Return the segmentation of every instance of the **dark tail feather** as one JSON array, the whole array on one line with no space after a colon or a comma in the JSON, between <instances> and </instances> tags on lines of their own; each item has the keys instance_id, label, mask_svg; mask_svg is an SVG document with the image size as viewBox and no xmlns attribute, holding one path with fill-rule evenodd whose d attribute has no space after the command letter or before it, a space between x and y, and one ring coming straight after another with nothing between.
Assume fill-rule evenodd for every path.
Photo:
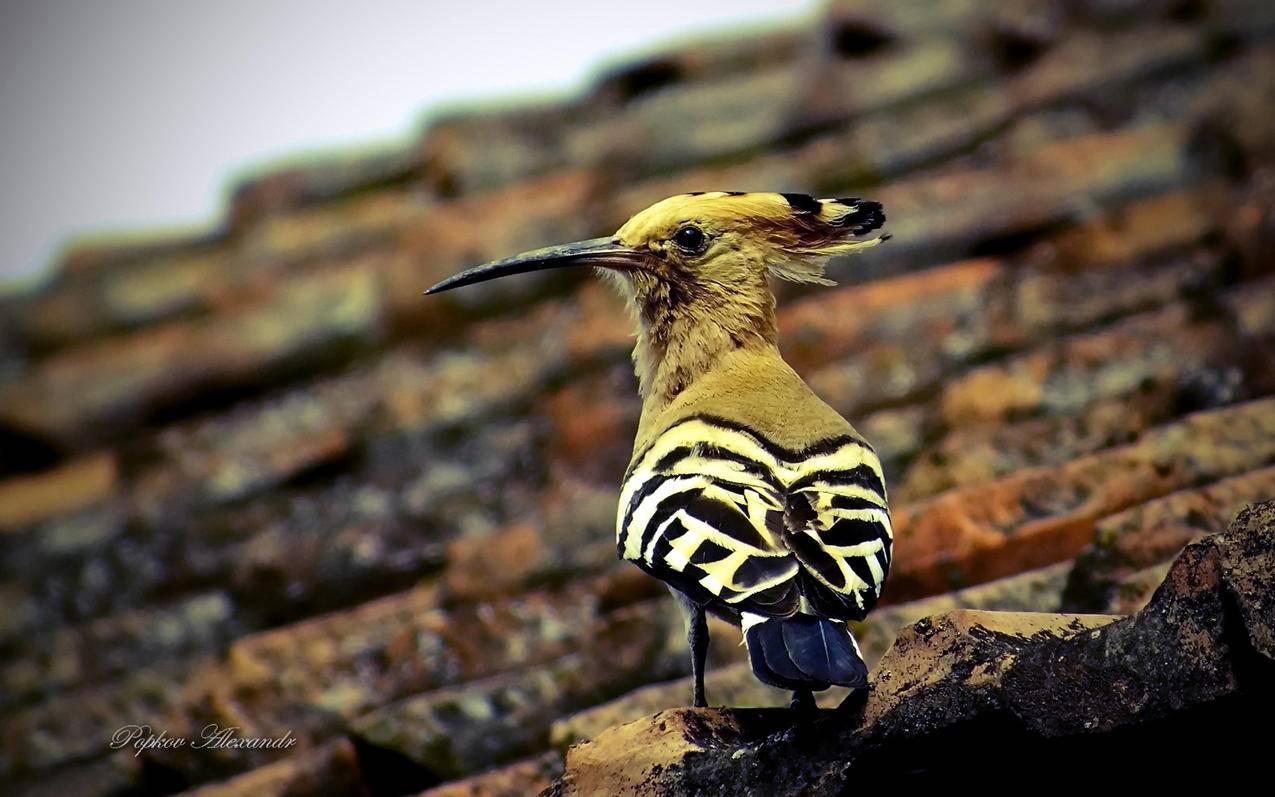
<instances>
[{"instance_id":1,"label":"dark tail feather","mask_svg":"<svg viewBox=\"0 0 1275 797\"><path fill-rule=\"evenodd\" d=\"M832 685L860 688L867 685L867 668L850 631L844 623L800 614L787 618L764 618L745 614L745 638L754 674L763 682L786 689L825 689Z\"/></svg>"},{"instance_id":2,"label":"dark tail feather","mask_svg":"<svg viewBox=\"0 0 1275 797\"><path fill-rule=\"evenodd\" d=\"M808 679L792 660L785 647L779 620L768 618L746 629L745 640L749 654L751 667L755 675L762 681L771 685L792 690L812 688L807 683Z\"/></svg>"}]
</instances>

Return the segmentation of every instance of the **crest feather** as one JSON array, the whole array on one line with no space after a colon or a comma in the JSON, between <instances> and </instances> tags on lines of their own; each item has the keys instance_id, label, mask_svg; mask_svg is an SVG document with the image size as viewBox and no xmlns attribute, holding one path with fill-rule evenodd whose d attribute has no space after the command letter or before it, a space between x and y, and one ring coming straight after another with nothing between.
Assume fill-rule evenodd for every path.
<instances>
[{"instance_id":1,"label":"crest feather","mask_svg":"<svg viewBox=\"0 0 1275 797\"><path fill-rule=\"evenodd\" d=\"M768 273L777 278L796 283L807 284L815 284L825 286L835 286L837 283L823 275L826 262L826 258L800 258L783 260L768 265Z\"/></svg>"},{"instance_id":2,"label":"crest feather","mask_svg":"<svg viewBox=\"0 0 1275 797\"><path fill-rule=\"evenodd\" d=\"M823 275L827 260L834 256L872 247L890 238L888 234L867 240L860 237L882 227L885 221L884 209L880 203L858 198L830 198L818 199L802 194L779 194L791 208L789 219L780 221L778 235L781 251L788 256L768 265L769 272L776 277L793 282L824 285L836 285Z\"/></svg>"}]
</instances>

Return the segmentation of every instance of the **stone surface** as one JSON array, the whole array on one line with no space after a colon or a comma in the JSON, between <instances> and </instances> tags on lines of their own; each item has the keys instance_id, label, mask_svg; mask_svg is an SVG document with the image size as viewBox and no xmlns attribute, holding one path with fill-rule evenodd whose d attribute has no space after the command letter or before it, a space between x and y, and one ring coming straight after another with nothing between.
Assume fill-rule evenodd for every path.
<instances>
[{"instance_id":1,"label":"stone surface","mask_svg":"<svg viewBox=\"0 0 1275 797\"><path fill-rule=\"evenodd\" d=\"M1077 555L1091 538L1096 519L1190 485L1262 468L1275 456L1275 404L1265 398L1230 408L1200 413L1145 433L1133 443L1076 459L1056 469L1040 468L953 491L894 513L896 564L891 575L891 599L919 596L1006 575L1027 565L1042 566ZM1194 456L1184 459L1174 452L1192 450Z\"/></svg>"},{"instance_id":2,"label":"stone surface","mask_svg":"<svg viewBox=\"0 0 1275 797\"><path fill-rule=\"evenodd\" d=\"M189 674L204 664L204 660L180 659L137 668L99 684L78 685L36 702L5 710L0 717L7 731L0 743L0 778L16 778L51 770L96 756L103 757L109 752L108 743L116 730L126 725L138 724L138 718L159 718L182 703L184 683Z\"/></svg>"},{"instance_id":3,"label":"stone surface","mask_svg":"<svg viewBox=\"0 0 1275 797\"><path fill-rule=\"evenodd\" d=\"M595 706L554 723L551 734L553 745L561 749L575 743L594 739L608 729L663 711L686 706L694 682L689 677L643 687L612 701ZM705 691L711 705L734 707L783 707L791 700L791 693L760 683L752 674L750 666L745 662L708 670L705 681ZM846 690L834 689L819 694L816 699L826 707L835 706L846 694Z\"/></svg>"},{"instance_id":4,"label":"stone surface","mask_svg":"<svg viewBox=\"0 0 1275 797\"><path fill-rule=\"evenodd\" d=\"M1215 360L1215 352L1229 350L1235 345L1225 340L1222 320L1206 320L1192 328L1192 307L1175 304L1158 312L1125 320L1114 327L1064 340L995 365L980 367L944 385L940 408L946 424L956 429L990 421L1046 415L1069 415L1098 400L1124 397L1155 382L1173 382L1185 372L1202 369Z\"/></svg>"},{"instance_id":5,"label":"stone surface","mask_svg":"<svg viewBox=\"0 0 1275 797\"><path fill-rule=\"evenodd\" d=\"M877 609L865 622L856 624L854 631L866 661L874 667L898 632L927 616L965 608L1044 612L1056 611L1061 604L1063 591L1071 566L1069 561L946 594ZM688 677L668 682L645 686L621 697L557 721L553 724L552 737L555 746L562 748L570 744L595 738L608 728L668 709L685 706L693 684ZM706 678L706 692L711 705L741 708L783 707L789 703L792 693L757 682L745 662L710 669ZM835 708L848 696L848 689L833 688L816 695L817 702L824 708ZM712 628L715 635L726 629Z\"/></svg>"},{"instance_id":6,"label":"stone surface","mask_svg":"<svg viewBox=\"0 0 1275 797\"><path fill-rule=\"evenodd\" d=\"M75 685L97 683L156 662L219 649L240 633L242 620L235 615L235 606L226 593L217 591L197 595L171 604L124 612L76 626L59 627L51 633L24 638L19 644L18 654L0 670L0 682L3 686L0 707L42 696L48 696Z\"/></svg>"},{"instance_id":7,"label":"stone surface","mask_svg":"<svg viewBox=\"0 0 1275 797\"><path fill-rule=\"evenodd\" d=\"M232 644L223 660L190 674L181 703L165 714L162 724L174 734L193 734L209 723L245 727L245 735L277 735L288 729L303 743L315 743L374 709L411 696L485 679L510 670L524 670L526 676L458 690L409 702L361 722L360 728L390 747L427 751L444 739L453 702L500 705L509 697L512 717L501 723L505 708L490 715L494 759L526 753L516 695L529 696L527 711L540 711L545 734L552 719L551 708L530 699L562 700L565 708L609 696L607 689L625 689L625 679L605 679L606 667L562 658L580 647L629 662L631 685L670 675L669 666L686 666L687 658L662 656L683 635L673 607L659 603L657 612L624 606L652 597L654 582L628 567L623 573L587 579L556 589L447 608L438 605L438 587L429 584L356 607L243 638ZM195 777L213 772L234 773L275 760L275 750L229 748L203 752L181 748L149 751L145 754L161 765ZM445 770L456 760L445 756L429 762ZM435 716L436 722L416 725L410 717ZM479 765L454 764L453 775ZM554 661L566 669L555 676ZM628 586L637 576L637 589Z\"/></svg>"},{"instance_id":8,"label":"stone surface","mask_svg":"<svg viewBox=\"0 0 1275 797\"><path fill-rule=\"evenodd\" d=\"M240 776L219 783L211 784L181 792L184 797L325 797L361 797L368 793L355 748L347 739L340 739L315 749L298 753Z\"/></svg>"},{"instance_id":9,"label":"stone surface","mask_svg":"<svg viewBox=\"0 0 1275 797\"><path fill-rule=\"evenodd\" d=\"M965 609L921 620L901 632L880 663L863 717L864 726L879 739L936 731L946 723L970 720L997 706L1002 682L1016 662L1027 656L1027 646L1041 646L1105 626L1117 620L1115 616L1016 612L991 612Z\"/></svg>"},{"instance_id":10,"label":"stone surface","mask_svg":"<svg viewBox=\"0 0 1275 797\"><path fill-rule=\"evenodd\" d=\"M662 605L639 604L613 614L592 635L582 650L544 665L467 683L463 686L424 693L384 707L351 722L352 731L369 744L401 753L444 780L470 775L546 747L552 722L564 713L598 702L638 684L685 670L688 660L681 647L681 619ZM664 622L650 622L652 617L660 617Z\"/></svg>"},{"instance_id":11,"label":"stone surface","mask_svg":"<svg viewBox=\"0 0 1275 797\"><path fill-rule=\"evenodd\" d=\"M1143 608L1149 601L1170 570L1171 562L1167 562L1135 571L1125 576L1118 581L1114 588L1108 591L1105 611L1115 614L1132 614Z\"/></svg>"},{"instance_id":12,"label":"stone surface","mask_svg":"<svg viewBox=\"0 0 1275 797\"><path fill-rule=\"evenodd\" d=\"M368 345L380 339L382 314L380 290L375 276L365 268L353 267L320 273L283 285L266 300L208 320L191 323L175 323L74 348L44 361L23 377L0 386L0 423L73 450L114 436L153 413L196 394L264 378L267 384L339 355L343 349Z\"/></svg>"},{"instance_id":13,"label":"stone surface","mask_svg":"<svg viewBox=\"0 0 1275 797\"><path fill-rule=\"evenodd\" d=\"M1137 755L1148 755L1209 716L1218 730L1208 748L1248 756L1261 749L1248 729L1275 700L1275 636L1271 635L1275 587L1275 501L1246 508L1226 532L1189 545L1177 559L1149 604L1131 617L961 610L924 619L902 632L875 672L870 695L859 711L841 710L799 720L785 710L687 709L663 712L611 729L568 752L565 772L549 794L668 793L790 794L844 790L854 783L949 777L968 769L969 754L990 745L1014 754L1003 765L1005 774L1032 773L1063 750L1084 751L1109 750L1113 734L1119 733L1125 764L1108 760L1107 767L1133 772Z\"/></svg>"},{"instance_id":14,"label":"stone surface","mask_svg":"<svg viewBox=\"0 0 1275 797\"><path fill-rule=\"evenodd\" d=\"M125 792L136 785L136 779L124 768L109 760L96 760L86 764L60 766L55 770L33 778L23 779L7 784L10 793L18 797L62 797L66 795L81 795L85 797L110 797Z\"/></svg>"},{"instance_id":15,"label":"stone surface","mask_svg":"<svg viewBox=\"0 0 1275 797\"><path fill-rule=\"evenodd\" d=\"M984 611L989 610L1012 612L1057 612L1063 605L1063 592L1072 569L1071 561L1055 564L942 594L903 603L889 604L878 609L854 629L866 662L874 666L894 642L899 633L925 617L967 609Z\"/></svg>"},{"instance_id":16,"label":"stone surface","mask_svg":"<svg viewBox=\"0 0 1275 797\"><path fill-rule=\"evenodd\" d=\"M524 795L536 794L547 788L562 771L562 757L556 752L552 752L501 767L482 774L456 780L421 792L417 797L520 797Z\"/></svg>"},{"instance_id":17,"label":"stone surface","mask_svg":"<svg viewBox=\"0 0 1275 797\"><path fill-rule=\"evenodd\" d=\"M89 508L107 499L117 488L117 462L108 452L77 460L38 475L13 477L0 483L0 533L31 525L56 516L70 514Z\"/></svg>"},{"instance_id":18,"label":"stone surface","mask_svg":"<svg viewBox=\"0 0 1275 797\"><path fill-rule=\"evenodd\" d=\"M690 772L699 758L720 758L746 746L763 742L770 735L793 724L788 709L700 709L684 708L660 712L645 718L611 728L591 742L573 747L568 751L565 772L545 793L554 797L562 795L693 793L697 790L729 789L724 782L700 781ZM737 793L777 793L761 791L779 784L762 785L757 771L749 772L745 761L736 771ZM816 780L806 786L818 791L823 784Z\"/></svg>"},{"instance_id":19,"label":"stone surface","mask_svg":"<svg viewBox=\"0 0 1275 797\"><path fill-rule=\"evenodd\" d=\"M1275 495L1275 468L1265 468L1198 488L1178 491L1103 519L1096 527L1093 544L1077 557L1070 573L1063 598L1064 605L1075 610L1096 610L1126 595L1125 600L1137 600L1139 595L1149 596L1145 576L1131 583L1130 579L1169 560L1186 544L1216 530L1248 504Z\"/></svg>"}]
</instances>

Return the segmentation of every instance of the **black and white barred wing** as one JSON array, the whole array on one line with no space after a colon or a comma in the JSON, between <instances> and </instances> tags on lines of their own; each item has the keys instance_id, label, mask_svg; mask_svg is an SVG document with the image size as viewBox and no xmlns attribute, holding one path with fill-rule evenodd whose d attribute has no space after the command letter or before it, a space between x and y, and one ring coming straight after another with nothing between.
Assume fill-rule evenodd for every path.
<instances>
[{"instance_id":1,"label":"black and white barred wing","mask_svg":"<svg viewBox=\"0 0 1275 797\"><path fill-rule=\"evenodd\" d=\"M773 457L751 436L696 419L668 430L638 459L625 481L616 527L620 557L633 561L652 575L678 589L700 604L732 612L749 612L769 616L789 616L799 608L798 577L801 566L784 541L786 501L773 471Z\"/></svg>"},{"instance_id":2,"label":"black and white barred wing","mask_svg":"<svg viewBox=\"0 0 1275 797\"><path fill-rule=\"evenodd\" d=\"M876 455L866 443L849 435L825 440L799 451L783 449L745 428L718 419L696 418L669 429L639 458L624 482L617 529L620 554L704 605L724 603L731 609L770 616L787 616L798 610L834 619L861 619L875 605L882 591L892 555L892 536L882 470Z\"/></svg>"},{"instance_id":3,"label":"black and white barred wing","mask_svg":"<svg viewBox=\"0 0 1275 797\"><path fill-rule=\"evenodd\" d=\"M891 563L893 541L882 468L873 450L864 443L848 437L826 441L804 458L792 463L787 490L788 507L786 540L802 564L801 591L813 613L832 618L861 620L878 601Z\"/></svg>"}]
</instances>

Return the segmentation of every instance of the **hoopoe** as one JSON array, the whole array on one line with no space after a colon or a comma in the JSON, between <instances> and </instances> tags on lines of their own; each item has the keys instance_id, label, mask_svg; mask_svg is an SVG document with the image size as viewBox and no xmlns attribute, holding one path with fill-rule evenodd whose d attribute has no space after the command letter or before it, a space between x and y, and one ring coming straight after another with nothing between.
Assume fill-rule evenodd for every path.
<instances>
[{"instance_id":1,"label":"hoopoe","mask_svg":"<svg viewBox=\"0 0 1275 797\"><path fill-rule=\"evenodd\" d=\"M774 297L766 277L826 285L824 263L831 256L877 245L890 236L865 237L885 223L881 204L856 198L822 199L791 193L698 192L670 197L635 215L612 236L537 250L470 269L428 289L431 294L507 275L571 265L596 267L615 282L635 313L638 329L634 360L643 405L633 453L622 485L617 516L618 554L669 586L686 613L695 706L706 706L704 670L708 639L706 611L742 627L752 671L763 682L794 691L793 707L813 707L813 692L833 686L866 687L867 669L847 622L864 618L878 600L891 563L892 535L882 468L871 446L848 422L813 393L778 353Z\"/></svg>"}]
</instances>

